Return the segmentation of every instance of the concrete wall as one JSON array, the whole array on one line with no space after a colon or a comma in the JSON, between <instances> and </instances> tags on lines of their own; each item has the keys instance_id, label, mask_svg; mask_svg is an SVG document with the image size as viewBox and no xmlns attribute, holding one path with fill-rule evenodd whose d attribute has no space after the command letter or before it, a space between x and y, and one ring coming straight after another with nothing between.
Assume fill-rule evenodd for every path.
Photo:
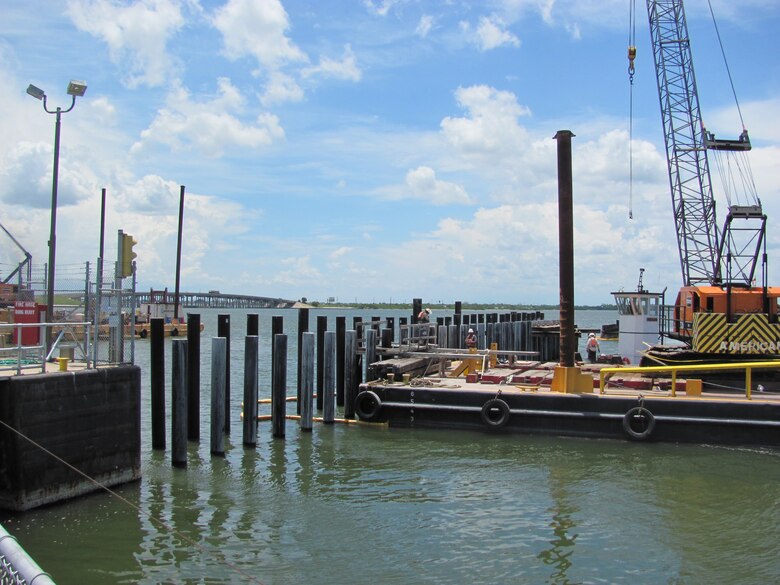
<instances>
[{"instance_id":1,"label":"concrete wall","mask_svg":"<svg viewBox=\"0 0 780 585\"><path fill-rule=\"evenodd\" d=\"M139 479L141 475L140 462L140 369L136 366L119 366L90 370L29 375L0 378L0 420L96 481L109 486ZM94 483L4 425L0 425L0 508L14 510L24 510L74 497L99 489Z\"/></svg>"}]
</instances>

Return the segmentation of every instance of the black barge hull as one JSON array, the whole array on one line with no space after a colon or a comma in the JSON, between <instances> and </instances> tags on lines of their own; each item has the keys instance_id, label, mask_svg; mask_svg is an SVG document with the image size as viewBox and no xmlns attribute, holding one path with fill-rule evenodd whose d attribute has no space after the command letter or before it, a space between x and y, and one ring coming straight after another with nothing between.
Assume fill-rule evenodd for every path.
<instances>
[{"instance_id":1,"label":"black barge hull","mask_svg":"<svg viewBox=\"0 0 780 585\"><path fill-rule=\"evenodd\" d=\"M498 387L445 380L446 387L429 387L375 382L361 385L355 401L355 411L359 418L367 421L386 422L391 426L478 430L497 433L518 433L631 440L780 447L780 395L770 395L752 399L710 396L705 398L631 395L569 394L545 390L525 391L509 386Z\"/></svg>"}]
</instances>

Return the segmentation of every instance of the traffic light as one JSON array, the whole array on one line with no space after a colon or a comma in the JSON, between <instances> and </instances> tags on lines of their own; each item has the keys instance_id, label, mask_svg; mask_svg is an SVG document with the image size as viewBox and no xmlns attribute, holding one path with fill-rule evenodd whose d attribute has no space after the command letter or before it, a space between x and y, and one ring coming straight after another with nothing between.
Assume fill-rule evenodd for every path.
<instances>
[{"instance_id":1,"label":"traffic light","mask_svg":"<svg viewBox=\"0 0 780 585\"><path fill-rule=\"evenodd\" d=\"M138 242L129 234L121 234L120 253L120 275L123 277L127 277L133 275L133 262L137 255L133 250L133 246Z\"/></svg>"}]
</instances>

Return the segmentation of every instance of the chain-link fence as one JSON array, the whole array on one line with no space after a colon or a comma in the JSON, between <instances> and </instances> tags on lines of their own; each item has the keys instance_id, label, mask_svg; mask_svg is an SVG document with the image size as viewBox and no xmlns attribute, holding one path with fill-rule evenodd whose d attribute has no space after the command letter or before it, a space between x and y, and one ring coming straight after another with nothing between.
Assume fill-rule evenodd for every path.
<instances>
[{"instance_id":1,"label":"chain-link fence","mask_svg":"<svg viewBox=\"0 0 780 585\"><path fill-rule=\"evenodd\" d=\"M45 327L5 327L0 329L1 368L17 367L23 351L27 355L31 347L41 350L45 361L63 357L76 364L82 363L87 366L105 364L134 363L135 305L135 276L124 278L116 276L113 263L103 271L96 263L87 262L82 264L59 264L55 275L52 314L47 316L47 270L34 267L16 281L0 284L0 323L46 323Z\"/></svg>"},{"instance_id":2,"label":"chain-link fence","mask_svg":"<svg viewBox=\"0 0 780 585\"><path fill-rule=\"evenodd\" d=\"M4 527L0 526L0 585L54 585L54 582L27 553Z\"/></svg>"}]
</instances>

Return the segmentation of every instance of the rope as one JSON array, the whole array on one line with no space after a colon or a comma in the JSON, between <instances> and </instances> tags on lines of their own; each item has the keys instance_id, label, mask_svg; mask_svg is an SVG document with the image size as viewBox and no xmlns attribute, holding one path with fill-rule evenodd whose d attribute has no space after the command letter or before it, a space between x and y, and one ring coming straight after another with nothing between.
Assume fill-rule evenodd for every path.
<instances>
[{"instance_id":1,"label":"rope","mask_svg":"<svg viewBox=\"0 0 780 585\"><path fill-rule=\"evenodd\" d=\"M99 488L105 491L119 500L126 505L156 524L164 528L171 533L179 537L181 540L207 554L213 553L203 546L164 522L145 511L105 485L91 477L61 458L44 447L20 431L11 426L1 419L0 424L54 459L78 474ZM251 582L260 583L254 576L244 571L237 566L231 563L222 556L222 562L229 567L246 578Z\"/></svg>"}]
</instances>

